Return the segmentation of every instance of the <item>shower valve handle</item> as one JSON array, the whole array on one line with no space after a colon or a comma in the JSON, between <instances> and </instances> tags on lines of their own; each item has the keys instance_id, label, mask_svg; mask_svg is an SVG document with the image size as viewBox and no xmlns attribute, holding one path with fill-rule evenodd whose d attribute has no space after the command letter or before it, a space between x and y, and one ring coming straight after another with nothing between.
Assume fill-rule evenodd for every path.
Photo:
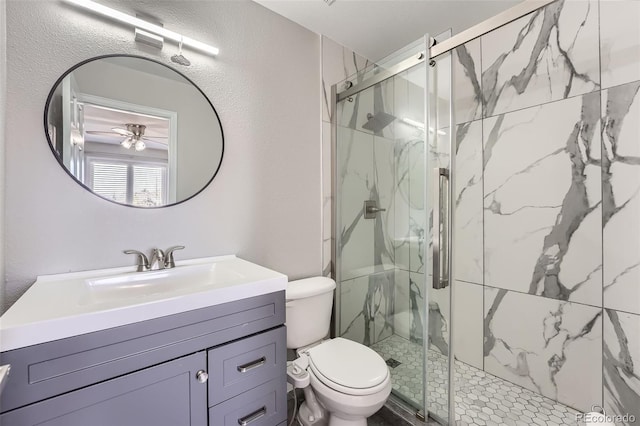
<instances>
[{"instance_id":1,"label":"shower valve handle","mask_svg":"<svg viewBox=\"0 0 640 426\"><path fill-rule=\"evenodd\" d=\"M377 207L377 204L375 200L368 200L364 202L364 218L367 219L373 219L375 218L377 213L384 211L386 211L386 209Z\"/></svg>"},{"instance_id":2,"label":"shower valve handle","mask_svg":"<svg viewBox=\"0 0 640 426\"><path fill-rule=\"evenodd\" d=\"M383 211L386 211L386 209L382 208L375 207L369 206L367 209L367 213L375 213Z\"/></svg>"}]
</instances>

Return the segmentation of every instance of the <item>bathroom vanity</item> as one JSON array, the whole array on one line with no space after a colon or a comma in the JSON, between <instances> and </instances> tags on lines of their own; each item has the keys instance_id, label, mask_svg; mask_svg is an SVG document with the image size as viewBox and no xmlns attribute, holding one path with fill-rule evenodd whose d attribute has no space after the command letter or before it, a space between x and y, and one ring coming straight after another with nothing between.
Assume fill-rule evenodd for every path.
<instances>
[{"instance_id":1,"label":"bathroom vanity","mask_svg":"<svg viewBox=\"0 0 640 426\"><path fill-rule=\"evenodd\" d=\"M160 274L110 270L42 277L2 318L0 364L11 364L11 373L1 398L0 425L121 426L232 425L277 426L286 423L286 385L285 276L231 256L184 262L171 271ZM67 292L65 306L55 306L60 300L45 298L55 288ZM138 290L150 285L144 293Z\"/></svg>"}]
</instances>

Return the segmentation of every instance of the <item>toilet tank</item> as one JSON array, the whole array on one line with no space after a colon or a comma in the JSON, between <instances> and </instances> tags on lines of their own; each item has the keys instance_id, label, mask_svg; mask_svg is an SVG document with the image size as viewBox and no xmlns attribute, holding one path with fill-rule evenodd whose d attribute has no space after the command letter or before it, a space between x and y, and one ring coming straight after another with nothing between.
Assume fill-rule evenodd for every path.
<instances>
[{"instance_id":1,"label":"toilet tank","mask_svg":"<svg viewBox=\"0 0 640 426\"><path fill-rule=\"evenodd\" d=\"M288 282L286 290L286 315L287 337L287 348L294 349L300 348L321 340L326 337L329 332L333 300L333 291L337 285L332 279L325 277L314 277Z\"/></svg>"}]
</instances>

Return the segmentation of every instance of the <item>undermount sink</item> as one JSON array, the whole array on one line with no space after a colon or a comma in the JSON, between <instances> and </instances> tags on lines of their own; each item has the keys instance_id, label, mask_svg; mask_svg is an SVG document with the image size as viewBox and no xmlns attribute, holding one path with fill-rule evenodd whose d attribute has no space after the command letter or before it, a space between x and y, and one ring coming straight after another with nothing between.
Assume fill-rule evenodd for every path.
<instances>
[{"instance_id":1,"label":"undermount sink","mask_svg":"<svg viewBox=\"0 0 640 426\"><path fill-rule=\"evenodd\" d=\"M217 257L178 261L175 268L134 273L134 267L107 269L46 276L40 276L24 295L0 318L0 339L4 351L151 319L270 293L286 290L287 276L231 255Z\"/></svg>"}]
</instances>

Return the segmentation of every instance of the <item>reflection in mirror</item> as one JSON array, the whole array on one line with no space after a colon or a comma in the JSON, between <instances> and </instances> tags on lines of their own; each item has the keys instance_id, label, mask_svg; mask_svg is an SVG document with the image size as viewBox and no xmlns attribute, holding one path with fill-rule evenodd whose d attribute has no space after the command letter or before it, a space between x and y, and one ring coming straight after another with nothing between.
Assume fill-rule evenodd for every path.
<instances>
[{"instance_id":1,"label":"reflection in mirror","mask_svg":"<svg viewBox=\"0 0 640 426\"><path fill-rule=\"evenodd\" d=\"M190 80L166 65L142 57L116 55L97 58L79 64L60 78L50 93L45 112L45 126L52 150L65 170L86 188L98 196L117 203L138 207L159 207L179 203L197 194L213 179L221 163L223 152L223 132L217 114L208 99Z\"/></svg>"}]
</instances>

